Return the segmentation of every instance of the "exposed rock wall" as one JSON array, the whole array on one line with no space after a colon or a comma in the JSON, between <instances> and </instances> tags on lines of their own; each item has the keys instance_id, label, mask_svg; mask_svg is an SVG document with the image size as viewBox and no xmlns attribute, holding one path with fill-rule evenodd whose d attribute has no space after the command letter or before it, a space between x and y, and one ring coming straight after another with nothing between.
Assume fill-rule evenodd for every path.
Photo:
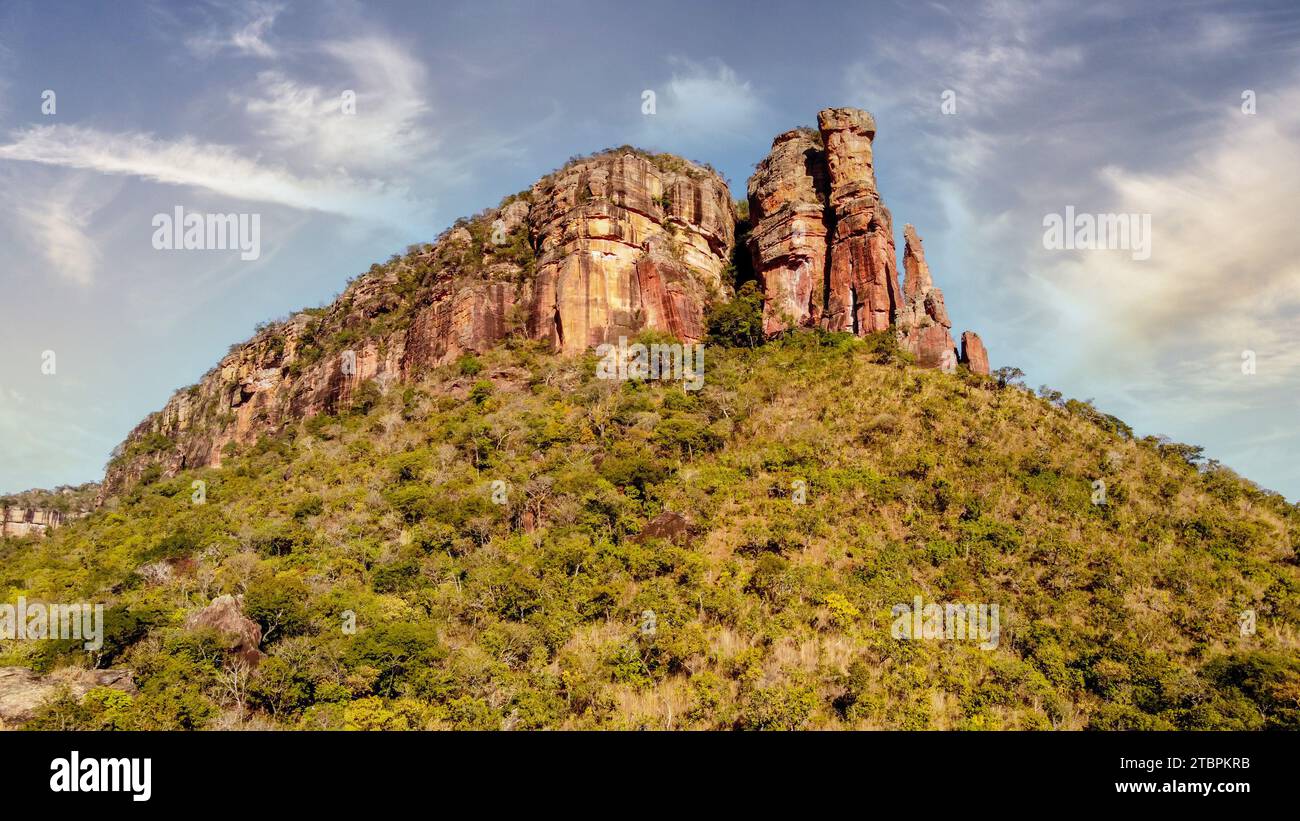
<instances>
[{"instance_id":1,"label":"exposed rock wall","mask_svg":"<svg viewBox=\"0 0 1300 821\"><path fill-rule=\"evenodd\" d=\"M685 342L698 342L705 334L704 310L711 301L728 297L732 284L724 278L734 245L736 214L726 182L715 172L673 157L620 149L573 162L500 207L451 228L434 243L360 276L326 309L301 313L267 328L233 350L195 385L176 393L161 410L143 420L120 447L106 474L100 502L150 475L172 475L185 468L220 464L230 445L244 446L296 419L347 409L363 384L373 381L381 390L471 352L482 352L513 333L549 343L568 354L647 329L667 331Z\"/></svg>"},{"instance_id":2,"label":"exposed rock wall","mask_svg":"<svg viewBox=\"0 0 1300 821\"><path fill-rule=\"evenodd\" d=\"M965 331L961 336L961 362L967 366L971 372L984 375L990 375L988 355L984 345L978 334L972 331Z\"/></svg>"},{"instance_id":3,"label":"exposed rock wall","mask_svg":"<svg viewBox=\"0 0 1300 821\"><path fill-rule=\"evenodd\" d=\"M894 328L902 347L914 355L919 365L932 368L955 367L959 357L941 289L935 287L919 237L911 225L905 227L905 285L900 289L891 216L877 189L872 146L877 126L869 113L857 109L835 108L818 113L818 129L796 129L776 136L769 155L759 163L747 186L750 215L753 225L748 245L765 299L764 330L769 336L793 327L810 326L865 335ZM987 354L981 344L972 359L974 371L988 373Z\"/></svg>"},{"instance_id":4,"label":"exposed rock wall","mask_svg":"<svg viewBox=\"0 0 1300 821\"><path fill-rule=\"evenodd\" d=\"M950 332L951 326L941 290L934 286L921 241L911 224L905 226L904 281L904 301L897 314L896 323L902 347L915 356L918 364L924 367L951 367L957 365L957 350Z\"/></svg>"},{"instance_id":5,"label":"exposed rock wall","mask_svg":"<svg viewBox=\"0 0 1300 821\"><path fill-rule=\"evenodd\" d=\"M770 334L790 327L815 326L862 335L890 328L901 300L891 217L877 192L872 153L875 124L869 113L855 109L827 109L818 114L818 131L798 129L781 134L773 142L771 153L759 164L747 187L752 224L750 250L765 297L765 330Z\"/></svg>"},{"instance_id":6,"label":"exposed rock wall","mask_svg":"<svg viewBox=\"0 0 1300 821\"><path fill-rule=\"evenodd\" d=\"M578 162L533 187L534 206L529 216L540 254L537 274L530 288L528 330L532 338L550 340L558 350L573 354L649 327L668 331L685 341L699 341L704 331L703 310L711 296L723 294L728 286L722 279L734 243L735 212L726 183L715 174L688 166L681 172L660 170L649 158L629 152Z\"/></svg>"},{"instance_id":7,"label":"exposed rock wall","mask_svg":"<svg viewBox=\"0 0 1300 821\"><path fill-rule=\"evenodd\" d=\"M808 129L798 129L776 136L770 153L758 166L748 185L749 214L753 227L750 234L749 247L755 271L764 288L764 331L770 335L790 327L819 326L825 304L829 175L819 134Z\"/></svg>"},{"instance_id":8,"label":"exposed rock wall","mask_svg":"<svg viewBox=\"0 0 1300 821\"><path fill-rule=\"evenodd\" d=\"M832 331L851 331L860 335L889 329L900 300L892 221L877 192L871 145L877 131L870 113L856 109L839 108L819 111L818 124L825 145L830 181L829 204L835 224L830 243L830 268L825 326Z\"/></svg>"},{"instance_id":9,"label":"exposed rock wall","mask_svg":"<svg viewBox=\"0 0 1300 821\"><path fill-rule=\"evenodd\" d=\"M60 511L6 506L0 508L0 537L22 537L30 534L43 535L48 529L60 526L64 521L64 516Z\"/></svg>"},{"instance_id":10,"label":"exposed rock wall","mask_svg":"<svg viewBox=\"0 0 1300 821\"><path fill-rule=\"evenodd\" d=\"M51 489L34 489L0 497L0 537L14 537L19 538L29 535L44 536L47 531L89 514L99 490L98 483L91 482L79 486L65 485Z\"/></svg>"}]
</instances>

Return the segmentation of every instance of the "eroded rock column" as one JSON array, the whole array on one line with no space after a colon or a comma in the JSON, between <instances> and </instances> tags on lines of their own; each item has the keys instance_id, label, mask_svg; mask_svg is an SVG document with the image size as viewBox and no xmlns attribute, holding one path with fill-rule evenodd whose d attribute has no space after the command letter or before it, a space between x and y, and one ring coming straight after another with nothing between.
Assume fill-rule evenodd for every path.
<instances>
[{"instance_id":1,"label":"eroded rock column","mask_svg":"<svg viewBox=\"0 0 1300 821\"><path fill-rule=\"evenodd\" d=\"M849 331L861 335L889 329L901 300L891 217L877 193L872 157L872 141L875 135L875 123L870 114L859 109L839 108L819 111L818 124L825 148L829 180L829 204L833 228L829 245L830 258L827 305L823 324L830 330Z\"/></svg>"}]
</instances>

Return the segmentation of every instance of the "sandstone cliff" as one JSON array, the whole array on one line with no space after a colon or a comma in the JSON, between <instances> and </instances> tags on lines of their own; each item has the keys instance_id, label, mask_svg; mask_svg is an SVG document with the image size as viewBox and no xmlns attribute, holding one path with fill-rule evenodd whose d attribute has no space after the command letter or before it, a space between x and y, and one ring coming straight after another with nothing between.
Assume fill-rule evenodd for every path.
<instances>
[{"instance_id":1,"label":"sandstone cliff","mask_svg":"<svg viewBox=\"0 0 1300 821\"><path fill-rule=\"evenodd\" d=\"M363 392L416 378L424 371L513 337L537 340L569 355L648 329L664 331L687 343L704 339L706 306L730 296L734 286L731 264L738 218L726 181L710 168L626 147L575 160L489 211L460 221L431 244L414 247L355 279L332 304L270 324L231 352L196 384L175 394L164 408L143 420L114 454L105 477L100 502L146 477L173 474L187 467L219 465L230 448L252 443L294 420L337 411L365 398ZM799 325L863 335L893 329L922 366L940 367L947 350L958 359L940 289L934 287L918 239L909 225L906 250L907 288L899 285L891 216L877 190L872 149L876 126L870 114L856 109L827 109L818 114L818 126L781 133L747 185L752 231L746 248L765 296L764 331L771 335ZM987 373L987 355L972 333L965 362Z\"/></svg>"},{"instance_id":2,"label":"sandstone cliff","mask_svg":"<svg viewBox=\"0 0 1300 821\"><path fill-rule=\"evenodd\" d=\"M298 314L260 330L250 341L238 346L197 384L181 391L133 430L115 453L105 477L101 501L151 473L170 475L186 467L219 465L227 446L251 443L290 420L338 410L350 403L359 387L374 379L380 386L404 380L515 335L549 343L562 352L573 353L647 329L663 330L688 343L703 338L705 305L730 294L727 278L737 217L727 184L716 172L677 158L624 148L574 161L492 210L458 223L430 245L414 248L354 280L329 307Z\"/></svg>"},{"instance_id":3,"label":"sandstone cliff","mask_svg":"<svg viewBox=\"0 0 1300 821\"><path fill-rule=\"evenodd\" d=\"M764 296L764 330L771 335L793 327L817 327L863 335L894 328L901 344L924 367L955 367L959 360L941 290L935 287L918 234L911 225L905 226L905 286L899 287L892 219L877 190L872 145L877 128L871 115L858 109L826 109L818 114L818 129L798 129L776 136L769 155L759 163L747 186L752 229L748 245ZM974 333L968 332L979 349L968 361L973 372L988 374L987 356Z\"/></svg>"},{"instance_id":4,"label":"sandstone cliff","mask_svg":"<svg viewBox=\"0 0 1300 821\"><path fill-rule=\"evenodd\" d=\"M78 486L61 486L51 490L32 490L0 497L0 538L9 537L20 538L29 535L43 536L49 530L89 514L99 491L99 483L88 483Z\"/></svg>"},{"instance_id":5,"label":"sandstone cliff","mask_svg":"<svg viewBox=\"0 0 1300 821\"><path fill-rule=\"evenodd\" d=\"M916 356L918 364L924 367L953 367L957 361L957 351L950 332L951 326L941 290L934 286L921 241L911 224L905 226L904 285L905 302L899 308L896 323L903 348Z\"/></svg>"}]
</instances>

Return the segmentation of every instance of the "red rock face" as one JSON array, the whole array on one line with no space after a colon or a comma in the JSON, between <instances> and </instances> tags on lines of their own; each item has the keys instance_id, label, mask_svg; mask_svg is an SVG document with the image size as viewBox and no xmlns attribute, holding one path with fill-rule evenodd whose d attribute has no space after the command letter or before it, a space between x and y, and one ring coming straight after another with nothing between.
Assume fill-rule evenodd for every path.
<instances>
[{"instance_id":1,"label":"red rock face","mask_svg":"<svg viewBox=\"0 0 1300 821\"><path fill-rule=\"evenodd\" d=\"M961 336L961 362L967 365L971 373L990 375L990 369L987 351L978 334L972 331L964 331Z\"/></svg>"},{"instance_id":2,"label":"red rock face","mask_svg":"<svg viewBox=\"0 0 1300 821\"><path fill-rule=\"evenodd\" d=\"M872 149L876 128L871 114L854 108L825 109L818 114L818 131L798 129L779 135L749 181L748 192L752 231L748 245L764 295L764 330L770 335L795 326L812 326L864 335L894 327L903 348L911 352L922 367L952 369L959 359L942 291L934 285L919 237L910 225L905 228L905 285L900 289L891 217L877 190Z\"/></svg>"},{"instance_id":3,"label":"red rock face","mask_svg":"<svg viewBox=\"0 0 1300 821\"><path fill-rule=\"evenodd\" d=\"M826 202L829 178L819 134L806 129L783 133L774 140L771 153L760 164L748 184L750 218L753 224L748 245L755 270L764 291L764 331L769 335L795 326L814 326L820 322L823 309L827 251Z\"/></svg>"},{"instance_id":4,"label":"red rock face","mask_svg":"<svg viewBox=\"0 0 1300 821\"><path fill-rule=\"evenodd\" d=\"M818 132L800 128L777 136L769 156L760 163L748 186L752 230L749 249L765 296L765 330L770 334L795 326L819 325L828 329L864 335L890 328L901 301L891 218L877 191L871 151L876 127L870 115L858 109L828 109L818 113Z\"/></svg>"},{"instance_id":5,"label":"red rock face","mask_svg":"<svg viewBox=\"0 0 1300 821\"><path fill-rule=\"evenodd\" d=\"M444 233L435 244L358 277L333 304L322 310L299 314L265 330L231 352L197 384L180 392L131 432L106 473L100 503L157 469L169 477L186 468L220 465L228 446L246 446L302 418L349 409L362 384L373 381L381 391L471 352L483 352L514 333L549 342L559 351L573 353L647 329L667 331L685 342L697 342L705 336L704 310L711 297L728 295L732 283L724 281L735 237L736 213L725 181L712 171L678 159L617 150L572 163L497 210ZM496 252L513 242L524 252L520 256Z\"/></svg>"},{"instance_id":6,"label":"red rock face","mask_svg":"<svg viewBox=\"0 0 1300 821\"><path fill-rule=\"evenodd\" d=\"M905 282L903 290L905 298L895 318L901 346L914 355L918 364L924 367L954 369L957 363L956 346L950 334L951 325L940 289L934 286L921 241L914 228L910 224L905 227L905 250L904 254Z\"/></svg>"},{"instance_id":7,"label":"red rock face","mask_svg":"<svg viewBox=\"0 0 1300 821\"><path fill-rule=\"evenodd\" d=\"M499 207L444 232L435 243L415 249L356 278L333 304L278 322L237 347L195 385L178 392L132 431L113 458L101 489L100 503L155 471L169 477L187 468L220 465L223 455L313 415L346 411L372 386L382 392L471 352L482 352L515 334L546 342L568 355L648 329L667 331L686 343L705 338L705 309L711 298L729 296L733 284L727 278L737 219L726 182L711 170L671 157L620 149L572 162ZM905 250L906 287L899 285L891 218L877 191L872 152L876 123L864 110L842 108L820 111L817 130L807 128L781 133L747 185L752 228L748 248L765 297L764 328L769 335L800 325L865 335L895 327L902 345L925 367L944 367L957 357L942 292L934 287L919 239L909 225ZM972 333L967 352L973 370L988 371L987 355Z\"/></svg>"},{"instance_id":8,"label":"red rock face","mask_svg":"<svg viewBox=\"0 0 1300 821\"><path fill-rule=\"evenodd\" d=\"M901 299L897 278L897 267L891 217L878 195L873 165L872 144L875 134L875 122L866 111L846 109L825 109L818 114L818 124L825 147L829 178L829 204L835 226L830 243L830 271L828 279L828 298L824 323L827 329L864 335L889 328Z\"/></svg>"},{"instance_id":9,"label":"red rock face","mask_svg":"<svg viewBox=\"0 0 1300 821\"><path fill-rule=\"evenodd\" d=\"M570 354L650 328L667 331L686 341L698 341L703 335L703 313L710 291L723 293L731 286L722 279L734 241L735 213L726 184L718 175L688 165L660 167L644 156L626 151L581 161L534 186L531 220L540 254L537 273L531 288L528 329L532 337L551 341L557 349Z\"/></svg>"}]
</instances>

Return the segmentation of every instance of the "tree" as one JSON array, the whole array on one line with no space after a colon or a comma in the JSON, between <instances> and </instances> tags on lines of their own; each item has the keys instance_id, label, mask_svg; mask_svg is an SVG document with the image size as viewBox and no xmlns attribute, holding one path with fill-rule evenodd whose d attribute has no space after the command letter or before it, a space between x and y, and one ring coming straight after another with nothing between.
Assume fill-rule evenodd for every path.
<instances>
[{"instance_id":1,"label":"tree","mask_svg":"<svg viewBox=\"0 0 1300 821\"><path fill-rule=\"evenodd\" d=\"M712 307L709 311L707 322L709 343L732 347L756 347L764 341L763 318L763 298L755 282L749 281L742 286L731 301Z\"/></svg>"},{"instance_id":2,"label":"tree","mask_svg":"<svg viewBox=\"0 0 1300 821\"><path fill-rule=\"evenodd\" d=\"M1005 388L1009 386L1019 387L1023 387L1023 378L1025 375L1021 369L1015 367L1005 366L994 371L992 375L996 378L999 388Z\"/></svg>"}]
</instances>

